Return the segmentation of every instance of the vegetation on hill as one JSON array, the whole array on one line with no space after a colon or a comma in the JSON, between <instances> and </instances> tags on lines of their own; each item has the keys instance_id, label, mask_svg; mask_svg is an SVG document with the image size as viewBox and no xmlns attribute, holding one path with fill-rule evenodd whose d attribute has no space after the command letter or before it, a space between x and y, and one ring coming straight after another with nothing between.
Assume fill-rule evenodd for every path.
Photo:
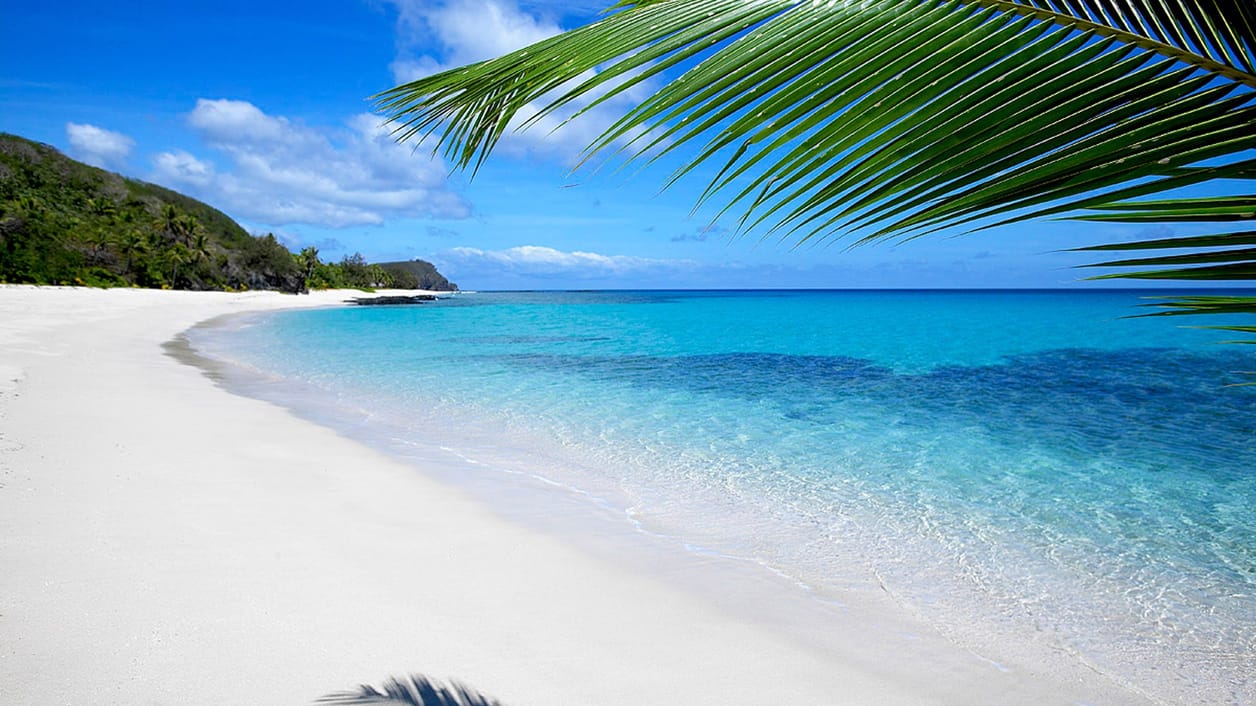
<instances>
[{"instance_id":1,"label":"vegetation on hill","mask_svg":"<svg viewBox=\"0 0 1256 706\"><path fill-rule=\"evenodd\" d=\"M294 255L271 234L258 237L250 235L227 215L200 201L155 185L131 179L72 160L51 147L0 132L0 282L92 286L129 286L182 289L271 289L297 293L312 288L420 288L423 282L443 282L453 288L428 262L390 263L386 266L368 264L359 253L346 257L339 263L323 263L314 247ZM435 277L423 279L411 271L420 264Z\"/></svg>"},{"instance_id":2,"label":"vegetation on hill","mask_svg":"<svg viewBox=\"0 0 1256 706\"><path fill-rule=\"evenodd\" d=\"M409 261L379 263L379 267L392 276L397 287L405 289L414 288L438 291L456 291L458 287L437 271L434 265L424 260L417 259Z\"/></svg>"},{"instance_id":3,"label":"vegetation on hill","mask_svg":"<svg viewBox=\"0 0 1256 706\"><path fill-rule=\"evenodd\" d=\"M457 291L457 286L441 275L431 263L421 260L372 264L367 262L359 252L345 257L338 263L323 263L319 258L317 249L309 246L295 256L310 288L320 289L335 288L367 288L422 289L438 291Z\"/></svg>"}]
</instances>

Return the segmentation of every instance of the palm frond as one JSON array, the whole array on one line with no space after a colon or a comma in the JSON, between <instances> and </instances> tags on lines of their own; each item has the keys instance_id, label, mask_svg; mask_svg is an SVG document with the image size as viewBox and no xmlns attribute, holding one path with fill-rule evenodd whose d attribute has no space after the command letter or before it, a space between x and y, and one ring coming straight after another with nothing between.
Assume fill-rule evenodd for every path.
<instances>
[{"instance_id":1,"label":"palm frond","mask_svg":"<svg viewBox=\"0 0 1256 706\"><path fill-rule=\"evenodd\" d=\"M1159 312L1153 315L1179 315L1189 313L1216 314L1239 314L1256 313L1252 298L1243 296L1198 295L1175 298L1164 302L1146 305L1167 307L1171 310Z\"/></svg>"},{"instance_id":2,"label":"palm frond","mask_svg":"<svg viewBox=\"0 0 1256 706\"><path fill-rule=\"evenodd\" d=\"M401 140L431 138L433 147L462 168L476 169L508 130L525 128L565 107L579 116L632 89L662 84L595 139L584 155L646 165L681 156L667 183L709 175L695 202L736 218L742 231L794 240L912 238L948 228L982 229L1048 216L1126 223L1237 222L1253 219L1256 136L1256 2L1234 0L624 0L599 21L500 57L398 86L377 97ZM1229 280L1251 279L1256 266L1250 248L1220 253L1131 259L1100 264L1141 270L1100 277ZM1244 192L1183 199L1176 190L1202 184L1234 184ZM1200 240L1181 247L1212 247Z\"/></svg>"},{"instance_id":3,"label":"palm frond","mask_svg":"<svg viewBox=\"0 0 1256 706\"><path fill-rule=\"evenodd\" d=\"M1083 266L1108 268L1166 266L1172 269L1148 270L1099 275L1091 279L1108 279L1119 278L1142 279L1221 280L1227 281L1256 279L1256 248L1209 250L1178 255L1138 258L1108 261ZM1252 232L1227 235L1207 236L1179 240L1187 240L1215 245L1231 241L1252 241ZM1205 265L1197 267L1185 267L1188 265Z\"/></svg>"},{"instance_id":4,"label":"palm frond","mask_svg":"<svg viewBox=\"0 0 1256 706\"><path fill-rule=\"evenodd\" d=\"M1228 280L1256 278L1256 249L1236 249L1160 257L1140 258L1111 261L1087 265L1083 267L1119 267L1178 266L1211 263L1210 266L1116 274L1099 275L1096 279L1126 278L1149 279L1205 279Z\"/></svg>"},{"instance_id":5,"label":"palm frond","mask_svg":"<svg viewBox=\"0 0 1256 706\"><path fill-rule=\"evenodd\" d=\"M1134 223L1214 221L1230 222L1239 221L1256 221L1256 196L1226 196L1201 198L1135 202L1119 202L1095 206L1093 209L1116 212L1105 214L1086 214L1075 216L1076 220L1130 222Z\"/></svg>"},{"instance_id":6,"label":"palm frond","mask_svg":"<svg viewBox=\"0 0 1256 706\"><path fill-rule=\"evenodd\" d=\"M1018 0L1013 4L1025 5L1104 25L1183 52L1183 60L1190 62L1192 56L1235 71L1237 81L1256 73L1256 14L1251 3L1240 0L1197 0L1193 2L1175 2L1171 0L1128 0L1121 2L1098 0ZM1173 55L1169 51L1156 47L1162 54ZM1210 68L1223 76L1228 72Z\"/></svg>"},{"instance_id":7,"label":"palm frond","mask_svg":"<svg viewBox=\"0 0 1256 706\"><path fill-rule=\"evenodd\" d=\"M1205 281L1211 282L1256 280L1256 246L1256 231L1249 230L1226 233L1108 244L1074 249L1074 251L1187 250L1186 253L1114 260L1090 264L1083 267L1126 268L1159 268L1119 272L1095 276L1089 279L1124 279ZM1256 315L1256 296L1224 296L1207 295L1165 298L1148 305L1162 310L1145 316L1200 314ZM1183 206L1199 199L1181 199L1158 202L1142 202L1123 205L1133 215L1148 214L1164 216L1163 220L1172 221L1180 220L1173 215L1193 215ZM1256 327L1239 325L1200 327L1256 335ZM1195 213L1196 217L1181 220L1214 220ZM1256 343L1255 339L1229 342ZM1239 220L1235 218L1216 218L1224 221ZM1136 222L1137 218L1115 219ZM1207 203L1224 200L1205 199ZM1250 214L1241 220L1251 220Z\"/></svg>"},{"instance_id":8,"label":"palm frond","mask_svg":"<svg viewBox=\"0 0 1256 706\"><path fill-rule=\"evenodd\" d=\"M1217 247L1230 247L1246 245L1256 245L1256 230L1231 233L1172 238L1116 243L1072 249L1073 252L1098 251L1150 250L1155 249Z\"/></svg>"},{"instance_id":9,"label":"palm frond","mask_svg":"<svg viewBox=\"0 0 1256 706\"><path fill-rule=\"evenodd\" d=\"M1075 220L1085 213L1077 213L1079 209L1111 210L1113 204L1150 195L1167 193L1184 188L1225 180L1244 182L1256 182L1256 159L1241 159L1232 163L1204 166L1167 166L1154 177L1095 196L1022 214L1024 220L1064 214ZM986 227L996 227L1013 222L1009 220L994 223Z\"/></svg>"},{"instance_id":10,"label":"palm frond","mask_svg":"<svg viewBox=\"0 0 1256 706\"><path fill-rule=\"evenodd\" d=\"M475 168L509 127L523 118L536 119L583 98L597 102L682 68L684 72L624 116L592 145L589 152L652 161L685 148L697 155L673 175L672 182L709 163L719 167L698 202L720 195L746 228L793 234L799 241L861 233L867 238L917 234L1076 198L1163 174L1167 166L1185 166L1232 156L1256 147L1256 80L1244 72L1251 62L1250 7L1226 14L1211 0L1186 14L1194 28L1172 33L1161 25L1181 12L1156 0L1132 2L1103 25L1096 0L1028 3L900 0L820 3L779 0L673 0L631 6L596 22L499 58L422 79L381 94L381 106L396 123L400 140L437 132L436 146L458 165ZM1117 40L1130 34L1174 47L1172 57ZM1223 64L1242 81L1199 69L1209 61ZM1183 63L1181 53L1196 50L1199 61ZM518 112L542 104L532 117Z\"/></svg>"}]
</instances>

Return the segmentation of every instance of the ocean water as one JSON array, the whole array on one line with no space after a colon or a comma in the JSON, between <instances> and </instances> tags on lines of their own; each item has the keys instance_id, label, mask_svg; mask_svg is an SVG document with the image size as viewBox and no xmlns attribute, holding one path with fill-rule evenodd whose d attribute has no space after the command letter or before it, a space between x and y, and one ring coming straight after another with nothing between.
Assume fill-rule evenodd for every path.
<instances>
[{"instance_id":1,"label":"ocean water","mask_svg":"<svg viewBox=\"0 0 1256 706\"><path fill-rule=\"evenodd\" d=\"M1183 703L1256 703L1256 387L1226 387L1256 367L1252 346L1218 345L1226 334L1181 326L1222 321L1131 317L1147 292L776 291L476 293L415 307L347 307L251 316L189 333L194 348L234 367L248 392L303 408L352 434L372 436L420 455L456 459L457 471L480 483L528 473L618 513L627 527L675 539L681 546L758 563L831 600L873 584L956 640L980 642L987 635L1019 636L1067 653L1140 690Z\"/></svg>"}]
</instances>

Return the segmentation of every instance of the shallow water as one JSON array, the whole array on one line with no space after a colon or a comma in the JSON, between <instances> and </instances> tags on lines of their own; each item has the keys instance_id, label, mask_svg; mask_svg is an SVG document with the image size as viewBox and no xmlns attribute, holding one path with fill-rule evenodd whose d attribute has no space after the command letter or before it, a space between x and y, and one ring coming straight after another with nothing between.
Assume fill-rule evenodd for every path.
<instances>
[{"instance_id":1,"label":"shallow water","mask_svg":"<svg viewBox=\"0 0 1256 706\"><path fill-rule=\"evenodd\" d=\"M629 523L699 550L740 557L771 567L819 595L840 598L873 580L906 606L963 643L1026 634L1149 693L1189 703L1256 702L1256 502L1256 388L1224 387L1255 367L1250 346L1217 346L1221 333L1180 328L1185 319L1135 318L1139 292L803 292L602 292L474 294L418 307L307 310L238 319L230 326L194 331L193 346L297 394L295 405L353 411L337 418L366 420L346 432L387 436L393 444L446 451L480 469L539 475L613 508Z\"/></svg>"}]
</instances>

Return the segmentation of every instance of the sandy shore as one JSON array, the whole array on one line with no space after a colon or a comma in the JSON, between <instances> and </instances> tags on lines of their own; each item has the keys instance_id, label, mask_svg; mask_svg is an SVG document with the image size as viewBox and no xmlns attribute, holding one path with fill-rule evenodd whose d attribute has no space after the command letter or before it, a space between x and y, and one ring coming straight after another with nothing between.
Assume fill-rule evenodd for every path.
<instances>
[{"instance_id":1,"label":"sandy shore","mask_svg":"<svg viewBox=\"0 0 1256 706\"><path fill-rule=\"evenodd\" d=\"M234 312L336 304L347 294L201 293L14 287L0 287L0 703L13 704L306 704L328 693L415 672L463 681L510 706L704 704L1143 703L1140 698L1081 667L995 665L902 616L878 612L796 607L793 630L744 609L784 588L738 583L736 600L711 600L723 580L716 566L705 582L678 581L504 519L459 489L265 402L234 396L164 352L162 344L199 321Z\"/></svg>"}]
</instances>

